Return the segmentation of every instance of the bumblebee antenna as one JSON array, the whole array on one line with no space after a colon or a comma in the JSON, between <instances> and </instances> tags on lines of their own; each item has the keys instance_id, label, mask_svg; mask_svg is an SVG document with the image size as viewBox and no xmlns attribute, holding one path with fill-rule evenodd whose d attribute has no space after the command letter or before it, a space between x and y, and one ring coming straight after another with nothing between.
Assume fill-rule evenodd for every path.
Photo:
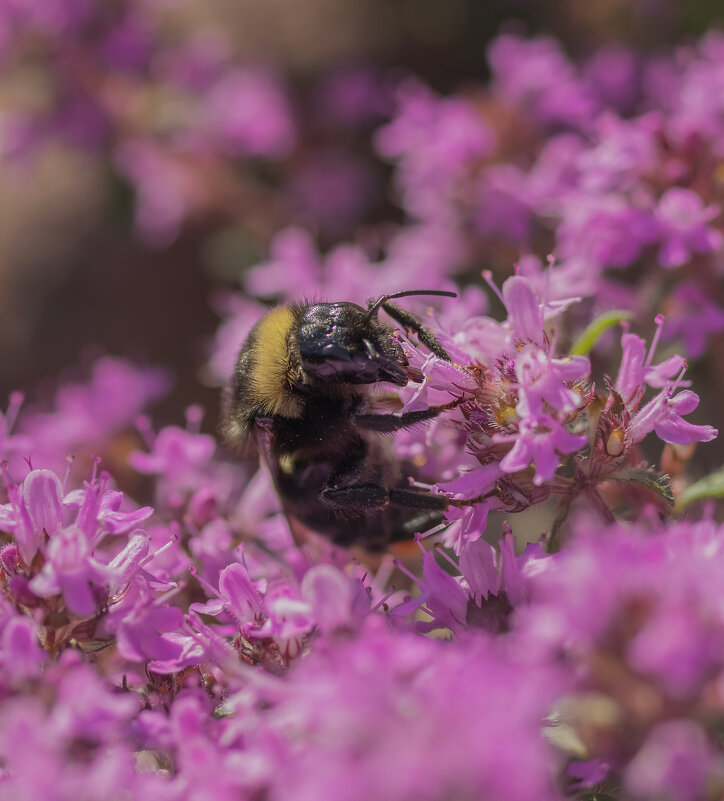
<instances>
[{"instance_id":1,"label":"bumblebee antenna","mask_svg":"<svg viewBox=\"0 0 724 801\"><path fill-rule=\"evenodd\" d=\"M407 290L386 294L381 296L370 305L365 319L370 319L377 314L380 308L389 300L409 296L432 296L457 297L457 293L451 291L441 290Z\"/></svg>"}]
</instances>

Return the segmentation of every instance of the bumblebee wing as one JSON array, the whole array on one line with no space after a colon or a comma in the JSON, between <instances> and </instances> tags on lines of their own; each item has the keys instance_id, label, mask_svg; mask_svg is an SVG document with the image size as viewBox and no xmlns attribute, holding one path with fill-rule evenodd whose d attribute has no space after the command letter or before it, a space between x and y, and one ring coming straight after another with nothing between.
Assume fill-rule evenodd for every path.
<instances>
[{"instance_id":1,"label":"bumblebee wing","mask_svg":"<svg viewBox=\"0 0 724 801\"><path fill-rule=\"evenodd\" d=\"M306 541L306 534L308 530L295 516L290 513L279 484L280 465L279 460L272 451L270 434L262 419L254 425L248 438L250 446L257 452L268 471L274 485L281 509L288 523L292 537L297 544L301 544Z\"/></svg>"},{"instance_id":2,"label":"bumblebee wing","mask_svg":"<svg viewBox=\"0 0 724 801\"><path fill-rule=\"evenodd\" d=\"M247 460L257 459L261 454L263 457L263 452L260 448L257 438L252 431L250 434L240 439L234 440L232 446L233 451L240 459Z\"/></svg>"},{"instance_id":3,"label":"bumblebee wing","mask_svg":"<svg viewBox=\"0 0 724 801\"><path fill-rule=\"evenodd\" d=\"M228 387L224 392L222 398L222 407L221 422L218 429L222 440L234 453L244 459L254 458L261 450L258 442L257 431L259 427L254 420L236 410L232 402L232 392Z\"/></svg>"},{"instance_id":4,"label":"bumblebee wing","mask_svg":"<svg viewBox=\"0 0 724 801\"><path fill-rule=\"evenodd\" d=\"M254 424L249 430L244 445L249 448L260 457L272 477L274 483L278 491L278 484L277 480L278 470L278 462L272 454L270 434L264 420L258 420Z\"/></svg>"}]
</instances>

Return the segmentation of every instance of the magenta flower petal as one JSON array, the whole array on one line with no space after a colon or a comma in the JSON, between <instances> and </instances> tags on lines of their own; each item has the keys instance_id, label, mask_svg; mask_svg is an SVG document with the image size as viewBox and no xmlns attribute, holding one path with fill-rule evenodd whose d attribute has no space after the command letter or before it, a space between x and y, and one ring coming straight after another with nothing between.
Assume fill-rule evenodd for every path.
<instances>
[{"instance_id":1,"label":"magenta flower petal","mask_svg":"<svg viewBox=\"0 0 724 801\"><path fill-rule=\"evenodd\" d=\"M474 600L478 605L491 594L497 594L500 582L496 561L496 553L495 548L483 539L466 543L461 550L459 562L461 573L469 585Z\"/></svg>"},{"instance_id":2,"label":"magenta flower petal","mask_svg":"<svg viewBox=\"0 0 724 801\"><path fill-rule=\"evenodd\" d=\"M25 680L36 675L47 654L41 649L39 641L37 627L33 621L24 617L15 617L9 621L2 631L2 635L0 639L0 654L2 654L2 670L15 681Z\"/></svg>"},{"instance_id":3,"label":"magenta flower petal","mask_svg":"<svg viewBox=\"0 0 724 801\"><path fill-rule=\"evenodd\" d=\"M62 502L63 492L62 485L58 477L51 470L35 470L28 474L23 484L23 497L36 531L40 532L44 531L50 536L54 535L62 524Z\"/></svg>"},{"instance_id":4,"label":"magenta flower petal","mask_svg":"<svg viewBox=\"0 0 724 801\"><path fill-rule=\"evenodd\" d=\"M124 658L136 662L142 662L149 659L158 660L171 660L180 655L182 649L179 644L163 636L166 632L175 632L182 627L184 616L180 609L168 606L145 605L136 607L132 612L128 613L118 629L116 639L119 651Z\"/></svg>"},{"instance_id":5,"label":"magenta flower petal","mask_svg":"<svg viewBox=\"0 0 724 801\"><path fill-rule=\"evenodd\" d=\"M423 558L423 578L421 582L422 593L425 600L425 604L433 614L437 621L455 631L465 624L467 612L468 597L458 582L448 573L438 565L433 552L427 552Z\"/></svg>"},{"instance_id":6,"label":"magenta flower petal","mask_svg":"<svg viewBox=\"0 0 724 801\"><path fill-rule=\"evenodd\" d=\"M543 313L536 295L530 285L529 280L521 276L513 276L505 281L502 288L503 297L512 326L513 336L517 339L542 344L543 338Z\"/></svg>"},{"instance_id":7,"label":"magenta flower petal","mask_svg":"<svg viewBox=\"0 0 724 801\"><path fill-rule=\"evenodd\" d=\"M354 582L340 571L330 565L322 564L313 567L306 573L302 581L300 591L302 599L310 604L315 622L322 632L327 633L339 629L356 629L369 606L369 599L359 582ZM361 610L363 615L358 615Z\"/></svg>"},{"instance_id":8,"label":"magenta flower petal","mask_svg":"<svg viewBox=\"0 0 724 801\"><path fill-rule=\"evenodd\" d=\"M229 610L240 623L247 623L263 616L265 611L264 603L260 594L251 581L247 571L241 564L233 563L222 570L219 577L219 592L228 604Z\"/></svg>"},{"instance_id":9,"label":"magenta flower petal","mask_svg":"<svg viewBox=\"0 0 724 801\"><path fill-rule=\"evenodd\" d=\"M58 577L58 582L69 609L75 614L83 617L92 615L96 610L97 602L90 585L84 574L79 574L75 575L67 573ZM38 585L35 585L31 587L35 592Z\"/></svg>"}]
</instances>

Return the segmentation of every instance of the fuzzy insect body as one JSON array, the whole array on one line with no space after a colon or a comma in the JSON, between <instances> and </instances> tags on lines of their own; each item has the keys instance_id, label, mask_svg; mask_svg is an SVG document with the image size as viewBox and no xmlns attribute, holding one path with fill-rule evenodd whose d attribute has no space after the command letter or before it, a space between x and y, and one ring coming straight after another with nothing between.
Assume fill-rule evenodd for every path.
<instances>
[{"instance_id":1,"label":"fuzzy insect body","mask_svg":"<svg viewBox=\"0 0 724 801\"><path fill-rule=\"evenodd\" d=\"M377 412L368 389L380 384L402 386L423 376L410 366L392 328L377 318L380 307L410 330L441 358L450 359L443 347L415 316L389 302L391 298L412 294L455 295L440 291L414 291L391 294L370 302L368 309L349 302L291 304L274 308L257 322L241 349L225 402L223 433L231 446L242 447L252 442L266 460L292 530L306 527L340 545L360 545L376 551L395 541L404 540L440 521L448 504L446 498L410 488L405 467L397 460L391 440L380 435L428 421L457 402L401 414Z\"/></svg>"}]
</instances>

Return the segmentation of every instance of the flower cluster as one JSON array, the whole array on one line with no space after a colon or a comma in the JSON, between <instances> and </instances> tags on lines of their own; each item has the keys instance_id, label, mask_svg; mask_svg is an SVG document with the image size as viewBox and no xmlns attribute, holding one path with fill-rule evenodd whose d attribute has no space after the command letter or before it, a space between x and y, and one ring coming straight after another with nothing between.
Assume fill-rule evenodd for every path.
<instances>
[{"instance_id":1,"label":"flower cluster","mask_svg":"<svg viewBox=\"0 0 724 801\"><path fill-rule=\"evenodd\" d=\"M387 443L403 478L445 519L385 552L341 548L289 524L263 459L225 452L196 404L180 426L150 415L171 384L164 371L108 356L98 359L85 379L65 378L51 397L10 396L0 423L0 797L35 799L245 800L440 801L619 798L623 801L717 801L724 793L724 594L724 530L715 501L724 497L722 472L699 478L694 446L714 440L718 430L696 414L704 382L686 360L711 356L711 337L724 328L720 163L724 138L724 40L718 34L656 58L607 47L575 65L552 39L501 35L489 46L490 80L441 97L414 78L354 68L315 79L297 96L275 71L240 61L219 36L174 28L172 4L125 0L105 5L82 0L0 1L0 63L11 76L38 62L42 101L3 112L2 145L7 156L38 153L44 141L80 145L134 185L138 230L159 245L200 216L220 239L253 233L268 254L242 273L243 292L224 291L214 298L222 320L203 371L208 384L226 384L246 335L270 302L315 299L359 302L404 289L458 291L400 298L443 345L436 356L413 331L389 324L409 363L408 386L365 394L365 403L399 415L439 406L436 418L398 432ZM364 217L386 174L374 154L387 162L398 213L394 224Z\"/></svg>"},{"instance_id":2,"label":"flower cluster","mask_svg":"<svg viewBox=\"0 0 724 801\"><path fill-rule=\"evenodd\" d=\"M186 427L166 426L157 432L140 412L160 391L159 375L110 360L100 361L87 383L57 394L55 408L41 413L13 398L4 420L3 456L32 458L4 471L6 502L0 506L2 618L0 622L0 711L7 723L0 745L5 790L32 796L52 784L57 797L71 798L83 781L93 781L94 799L114 788L141 797L320 797L417 799L446 797L557 798L615 784L633 798L656 798L662 787L678 787L672 798L689 799L722 781L724 766L714 739L724 658L724 625L718 611L721 529L711 522L664 527L655 517L670 513L671 488L638 447L649 433L675 445L713 439L716 430L684 420L699 400L683 378L687 363L678 355L656 363L652 346L623 326L619 370L597 385L589 356L559 352L561 318L581 301L540 297L534 281L518 273L497 293L508 314L503 322L469 311L486 305L475 294L429 320L454 362L435 356L397 332L418 380L400 391L402 412L457 399L429 428L405 432L396 443L402 464L418 466L429 488L450 498L449 519L432 547L419 537L421 556L379 557L361 565L340 549L294 542L266 472L224 455L211 435L200 433L201 411L190 407ZM34 445L54 421L58 429L95 403L107 413L87 435L98 451L112 453L135 419L137 447L124 457L154 505L138 506L95 463L89 480L74 486L80 464L69 462L64 480L50 468L78 431ZM495 546L484 538L489 512L503 513L515 524L516 514L554 499L557 519L536 531L539 541L518 554L510 528ZM34 769L16 744L22 737L43 760L43 770ZM630 530L611 524L617 516L650 520ZM74 698L81 685L91 700L79 705ZM105 386L112 387L113 405L101 403Z\"/></svg>"},{"instance_id":3,"label":"flower cluster","mask_svg":"<svg viewBox=\"0 0 724 801\"><path fill-rule=\"evenodd\" d=\"M722 562L722 529L709 521L696 524L680 523L664 531L610 529L605 538L594 537L591 530L583 526L577 542L529 580L532 603L518 614L517 623L526 644L543 662L564 662L573 677L567 693L557 702L556 719L560 729L571 727L574 761L570 775L597 780L610 771L609 782L622 783L631 797L652 799L668 795L674 798L714 797L721 792L724 764L717 746L717 721L721 719L722 629L718 600Z\"/></svg>"},{"instance_id":4,"label":"flower cluster","mask_svg":"<svg viewBox=\"0 0 724 801\"><path fill-rule=\"evenodd\" d=\"M655 340L647 353L644 339L625 330L621 339L621 361L616 380L604 379L604 393L595 389L589 358L581 355L556 355L556 330L553 316L572 300L550 307L538 299L529 280L519 274L505 281L500 297L509 315L502 324L485 317L471 317L461 331L451 338L453 358L467 369L461 369L430 354L420 366L425 379L406 401L404 410L441 402L440 398L458 394L462 402L431 435L445 452L444 438L464 432L465 451L479 464L461 475L439 485L459 506L451 516L461 520L448 531L447 540L459 552L461 541L483 534L488 509L518 512L555 494L566 511L577 499L584 499L607 520L614 518L605 499L607 482L647 483L638 446L653 431L662 441L681 445L714 439L718 433L712 426L691 424L683 418L697 407L700 398L689 389L680 390L687 363L677 355L653 365ZM643 402L648 388L656 390L652 398ZM663 320L658 318L657 341ZM477 508L461 511L466 503ZM656 476L648 477L653 489ZM665 494L663 482L658 489Z\"/></svg>"},{"instance_id":5,"label":"flower cluster","mask_svg":"<svg viewBox=\"0 0 724 801\"><path fill-rule=\"evenodd\" d=\"M376 142L381 155L396 162L396 182L404 210L418 224L443 225L454 232L470 259L484 258L496 266L512 257L543 257L552 250L560 262L558 279L552 282L552 294L572 286L579 295L591 297L595 308L667 309L666 339L684 338L688 357L701 357L708 336L724 328L723 301L717 289L721 265L720 186L711 169L721 156L722 123L719 106L704 99L720 96L723 48L721 35L712 32L695 47L680 50L669 58L646 59L620 48L602 49L578 67L568 60L554 39L527 40L511 34L499 36L487 51L493 76L488 87L472 87L464 94L440 98L419 84L400 86L397 112L391 123L379 130ZM697 334L689 338L683 333L695 316ZM628 288L633 281L644 286L635 294ZM682 281L681 267L694 267Z\"/></svg>"},{"instance_id":6,"label":"flower cluster","mask_svg":"<svg viewBox=\"0 0 724 801\"><path fill-rule=\"evenodd\" d=\"M724 329L724 301L720 292L721 253L724 241L720 223L720 187L714 166L720 157L721 121L716 104L706 104L705 96L718 96L724 49L719 35L711 33L695 47L650 61L621 49L601 50L579 67L571 63L552 39L527 40L511 35L498 36L488 51L493 76L489 85L471 86L463 93L440 97L413 78L399 84L393 118L376 131L374 140L379 156L393 163L397 199L407 217L402 228L385 227L355 243L338 245L323 260L297 230L283 230L272 240L271 259L243 276L246 291L261 298L295 298L310 279L328 296L362 300L375 292L410 286L444 287L452 274L483 263L506 275L512 260L536 283L547 281L547 296L551 301L575 294L588 300L579 310L579 322L610 309L627 309L653 317L662 310L667 314L662 338L682 345L688 358L701 358L711 337ZM543 265L550 251L556 254L557 270L546 280ZM292 265L299 282L288 283Z\"/></svg>"}]
</instances>

